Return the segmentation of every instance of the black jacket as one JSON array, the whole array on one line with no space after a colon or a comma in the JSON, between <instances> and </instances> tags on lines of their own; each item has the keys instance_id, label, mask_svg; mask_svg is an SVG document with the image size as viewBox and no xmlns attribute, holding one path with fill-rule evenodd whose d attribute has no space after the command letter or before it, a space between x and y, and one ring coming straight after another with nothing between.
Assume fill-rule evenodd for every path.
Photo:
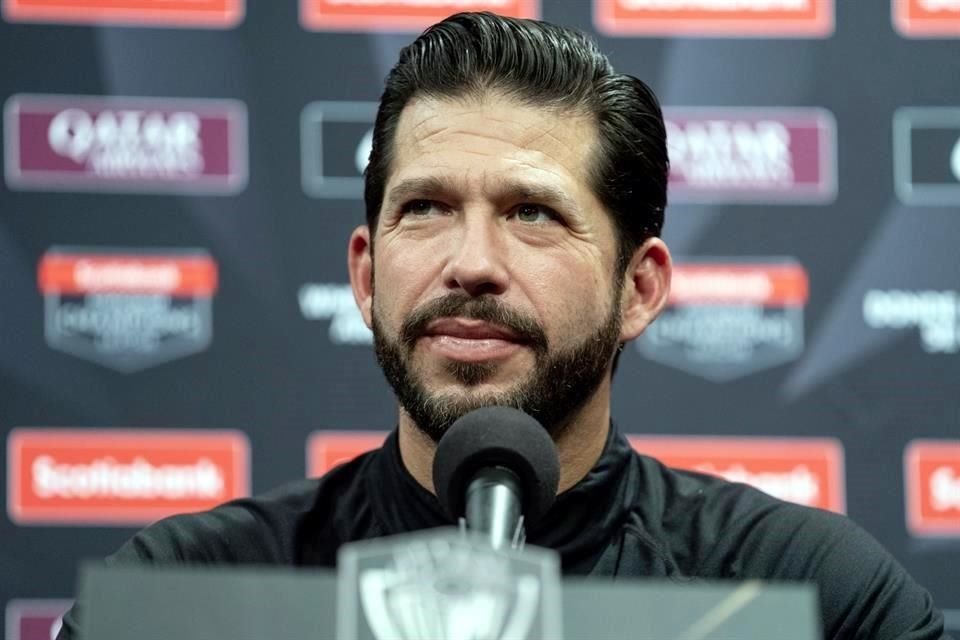
<instances>
[{"instance_id":1,"label":"black jacket","mask_svg":"<svg viewBox=\"0 0 960 640\"><path fill-rule=\"evenodd\" d=\"M746 485L732 483L708 475L675 470L634 452L624 437L612 429L603 454L591 472L573 488L561 494L545 518L526 535L528 543L559 551L565 575L730 579L813 581L819 585L825 639L902 640L942 640L943 618L930 597L872 537L844 516L780 501ZM266 564L334 567L338 547L346 542L452 524L434 497L414 480L402 465L395 431L381 448L337 468L321 478L297 482L261 496L233 501L204 513L171 517L142 530L108 560L113 563L214 564ZM79 605L66 615L59 640L75 638Z\"/></svg>"}]
</instances>

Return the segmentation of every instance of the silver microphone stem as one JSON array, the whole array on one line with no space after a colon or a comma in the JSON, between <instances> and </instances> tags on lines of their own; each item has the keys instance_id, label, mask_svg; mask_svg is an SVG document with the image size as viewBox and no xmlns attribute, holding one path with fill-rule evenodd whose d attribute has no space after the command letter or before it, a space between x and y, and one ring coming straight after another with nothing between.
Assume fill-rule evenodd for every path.
<instances>
[{"instance_id":1,"label":"silver microphone stem","mask_svg":"<svg viewBox=\"0 0 960 640\"><path fill-rule=\"evenodd\" d=\"M485 535L494 549L509 547L515 548L523 544L522 519L522 500L519 480L513 472L501 467L488 467L480 470L469 484L466 495L466 525L468 529Z\"/></svg>"}]
</instances>

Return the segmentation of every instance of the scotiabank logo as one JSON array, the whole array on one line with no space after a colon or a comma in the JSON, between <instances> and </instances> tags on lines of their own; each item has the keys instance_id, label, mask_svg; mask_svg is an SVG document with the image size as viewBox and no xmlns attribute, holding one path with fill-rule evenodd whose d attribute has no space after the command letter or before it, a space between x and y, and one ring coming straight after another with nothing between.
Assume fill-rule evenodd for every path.
<instances>
[{"instance_id":1,"label":"scotiabank logo","mask_svg":"<svg viewBox=\"0 0 960 640\"><path fill-rule=\"evenodd\" d=\"M380 447L389 433L381 431L324 431L314 433L309 437L307 445L307 477L316 477L324 474L341 464L351 460L359 455Z\"/></svg>"},{"instance_id":2,"label":"scotiabank logo","mask_svg":"<svg viewBox=\"0 0 960 640\"><path fill-rule=\"evenodd\" d=\"M670 162L669 190L671 201L679 203L783 202L790 203L804 202L819 203L832 201L836 194L836 123L831 112L819 108L719 109L697 108L667 108L664 113Z\"/></svg>"},{"instance_id":3,"label":"scotiabank logo","mask_svg":"<svg viewBox=\"0 0 960 640\"><path fill-rule=\"evenodd\" d=\"M900 33L907 37L960 37L960 0L892 0L892 8L893 22Z\"/></svg>"},{"instance_id":4,"label":"scotiabank logo","mask_svg":"<svg viewBox=\"0 0 960 640\"><path fill-rule=\"evenodd\" d=\"M538 18L540 14L540 0L300 0L300 21L305 28L313 30L403 31L419 31L455 13L463 11L490 11L501 15L522 18Z\"/></svg>"},{"instance_id":5,"label":"scotiabank logo","mask_svg":"<svg viewBox=\"0 0 960 640\"><path fill-rule=\"evenodd\" d=\"M841 513L845 512L844 458L842 445L834 439L813 439L651 436L629 436L630 444L640 453L656 458L668 466L720 476L730 481L748 484L782 500Z\"/></svg>"},{"instance_id":6,"label":"scotiabank logo","mask_svg":"<svg viewBox=\"0 0 960 640\"><path fill-rule=\"evenodd\" d=\"M13 430L8 439L8 514L18 524L144 525L172 514L206 510L226 501L249 495L249 445L245 435L234 431L46 429L21 429Z\"/></svg>"},{"instance_id":7,"label":"scotiabank logo","mask_svg":"<svg viewBox=\"0 0 960 640\"><path fill-rule=\"evenodd\" d=\"M652 36L667 35L753 37L827 37L834 31L834 0L594 0L594 18L598 30L613 35L645 35Z\"/></svg>"},{"instance_id":8,"label":"scotiabank logo","mask_svg":"<svg viewBox=\"0 0 960 640\"><path fill-rule=\"evenodd\" d=\"M3 14L5 19L12 22L21 21L67 23L120 24L140 26L159 26L225 28L234 26L242 20L244 13L244 0L3 0Z\"/></svg>"},{"instance_id":9,"label":"scotiabank logo","mask_svg":"<svg viewBox=\"0 0 960 640\"><path fill-rule=\"evenodd\" d=\"M792 360L801 354L804 344L804 309L808 296L808 280L804 268L788 258L777 258L754 262L726 262L707 260L675 264L668 306L636 342L636 348L648 359L715 381L729 380Z\"/></svg>"},{"instance_id":10,"label":"scotiabank logo","mask_svg":"<svg viewBox=\"0 0 960 640\"><path fill-rule=\"evenodd\" d=\"M904 457L906 488L906 501L907 525L912 534L922 536L960 536L960 441L917 440L908 445Z\"/></svg>"},{"instance_id":11,"label":"scotiabank logo","mask_svg":"<svg viewBox=\"0 0 960 640\"><path fill-rule=\"evenodd\" d=\"M179 193L219 195L234 194L243 190L247 182L247 135L246 110L242 102L221 100L33 95L16 95L7 100L4 117L6 142L6 182L12 189L81 190L108 192Z\"/></svg>"},{"instance_id":12,"label":"scotiabank logo","mask_svg":"<svg viewBox=\"0 0 960 640\"><path fill-rule=\"evenodd\" d=\"M212 258L203 250L97 249L53 247L42 257L38 269L38 285L44 297L46 341L50 347L125 373L137 371L204 350L212 341L212 298L218 284L218 270Z\"/></svg>"}]
</instances>

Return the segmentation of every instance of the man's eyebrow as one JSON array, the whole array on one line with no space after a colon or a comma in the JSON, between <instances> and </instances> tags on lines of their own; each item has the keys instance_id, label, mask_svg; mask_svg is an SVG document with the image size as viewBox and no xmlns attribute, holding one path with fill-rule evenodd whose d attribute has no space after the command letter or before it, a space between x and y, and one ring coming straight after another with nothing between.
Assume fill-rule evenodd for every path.
<instances>
[{"instance_id":1,"label":"man's eyebrow","mask_svg":"<svg viewBox=\"0 0 960 640\"><path fill-rule=\"evenodd\" d=\"M446 191L447 187L445 181L433 176L429 177L411 178L402 181L390 189L387 195L387 201L391 203L401 203L412 197L425 197L437 195Z\"/></svg>"},{"instance_id":2,"label":"man's eyebrow","mask_svg":"<svg viewBox=\"0 0 960 640\"><path fill-rule=\"evenodd\" d=\"M508 199L518 201L528 201L554 205L571 212L579 211L579 206L561 189L548 185L521 183L505 183L500 194Z\"/></svg>"}]
</instances>

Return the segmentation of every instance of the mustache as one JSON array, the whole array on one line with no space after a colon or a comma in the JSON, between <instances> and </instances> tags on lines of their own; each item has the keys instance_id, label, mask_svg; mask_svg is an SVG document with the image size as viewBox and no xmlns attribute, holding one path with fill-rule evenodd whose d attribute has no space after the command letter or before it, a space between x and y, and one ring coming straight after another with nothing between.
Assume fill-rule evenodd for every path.
<instances>
[{"instance_id":1,"label":"mustache","mask_svg":"<svg viewBox=\"0 0 960 640\"><path fill-rule=\"evenodd\" d=\"M425 335L427 327L435 320L447 317L458 317L479 320L508 329L517 336L517 339L526 343L537 353L546 353L548 345L545 332L538 322L530 316L509 308L498 299L490 295L483 295L475 297L462 293L452 293L423 304L406 318L400 329L400 340L407 348L412 348L417 339Z\"/></svg>"}]
</instances>

